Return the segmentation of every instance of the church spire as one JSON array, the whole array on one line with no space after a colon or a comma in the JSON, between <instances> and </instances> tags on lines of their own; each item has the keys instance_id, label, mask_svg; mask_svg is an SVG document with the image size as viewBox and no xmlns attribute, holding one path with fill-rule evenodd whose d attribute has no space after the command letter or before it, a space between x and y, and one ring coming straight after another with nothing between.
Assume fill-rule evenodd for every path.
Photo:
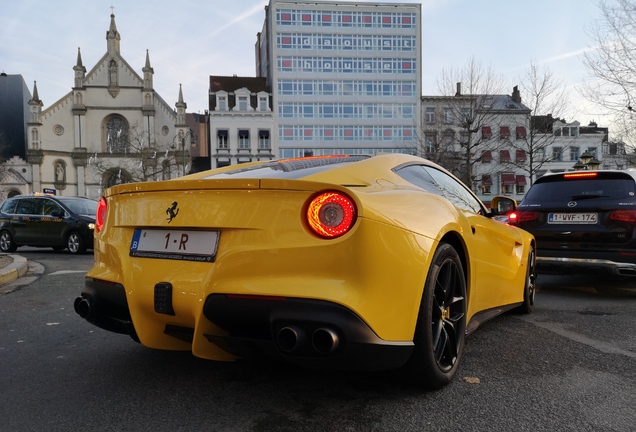
<instances>
[{"instance_id":1,"label":"church spire","mask_svg":"<svg viewBox=\"0 0 636 432\"><path fill-rule=\"evenodd\" d=\"M115 53L120 54L120 42L121 36L117 30L115 20L115 14L111 12L110 19L111 17L109 30L108 30L106 35L108 52L112 57Z\"/></svg>"},{"instance_id":2,"label":"church spire","mask_svg":"<svg viewBox=\"0 0 636 432\"><path fill-rule=\"evenodd\" d=\"M33 94L33 95L29 103L34 102L32 105L38 105L42 106L42 102L39 99L39 98L36 81L34 81Z\"/></svg>"},{"instance_id":3,"label":"church spire","mask_svg":"<svg viewBox=\"0 0 636 432\"><path fill-rule=\"evenodd\" d=\"M72 68L75 72L75 88L79 88L83 87L83 82L86 73L86 69L83 65L81 55L80 49L78 46L78 52L76 65Z\"/></svg>"},{"instance_id":4,"label":"church spire","mask_svg":"<svg viewBox=\"0 0 636 432\"><path fill-rule=\"evenodd\" d=\"M154 71L152 67L151 66L148 49L147 51L146 49L146 56L145 65L142 69L144 76L144 90L149 90L153 88L153 77Z\"/></svg>"},{"instance_id":5,"label":"church spire","mask_svg":"<svg viewBox=\"0 0 636 432\"><path fill-rule=\"evenodd\" d=\"M178 101L175 105L177 109L177 122L175 126L187 127L186 120L186 112L187 104L184 102L181 83L180 83Z\"/></svg>"}]
</instances>

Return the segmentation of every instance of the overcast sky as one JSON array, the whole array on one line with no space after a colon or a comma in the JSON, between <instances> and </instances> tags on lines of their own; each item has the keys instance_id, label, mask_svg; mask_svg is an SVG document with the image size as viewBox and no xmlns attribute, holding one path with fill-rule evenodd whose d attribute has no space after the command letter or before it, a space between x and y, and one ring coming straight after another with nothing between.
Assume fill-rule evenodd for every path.
<instances>
[{"instance_id":1,"label":"overcast sky","mask_svg":"<svg viewBox=\"0 0 636 432\"><path fill-rule=\"evenodd\" d=\"M53 104L72 89L78 46L81 50L83 65L90 70L106 51L106 33L109 27L112 5L121 39L121 55L141 76L147 48L154 71L155 90L174 108L181 82L188 112L202 112L207 108L209 75L255 76L254 47L257 33L262 30L266 0L56 0L2 0L0 19L0 72L22 75L31 91L35 80L45 108ZM510 83L510 93L531 61L547 67L572 88L575 105L582 108L583 102L576 99L575 88L589 78L581 62L581 54L593 44L587 33L594 19L600 18L595 0L423 0L422 5L422 63L423 95L439 95L438 80L443 68L462 68L472 56L482 65L490 66ZM584 125L595 119L603 127L600 114L587 109L572 115Z\"/></svg>"}]
</instances>

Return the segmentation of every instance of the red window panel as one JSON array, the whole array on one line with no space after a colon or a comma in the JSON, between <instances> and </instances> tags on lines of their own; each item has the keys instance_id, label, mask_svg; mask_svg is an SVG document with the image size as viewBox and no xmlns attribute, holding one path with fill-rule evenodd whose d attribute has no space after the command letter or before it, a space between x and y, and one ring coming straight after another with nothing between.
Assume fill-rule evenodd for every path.
<instances>
[{"instance_id":1,"label":"red window panel","mask_svg":"<svg viewBox=\"0 0 636 432\"><path fill-rule=\"evenodd\" d=\"M411 131L410 129L406 129L404 130L403 131L403 135L406 136L411 136Z\"/></svg>"},{"instance_id":2,"label":"red window panel","mask_svg":"<svg viewBox=\"0 0 636 432\"><path fill-rule=\"evenodd\" d=\"M526 160L526 152L523 150L516 150L516 161L521 162L527 161Z\"/></svg>"},{"instance_id":3,"label":"red window panel","mask_svg":"<svg viewBox=\"0 0 636 432\"><path fill-rule=\"evenodd\" d=\"M482 129L482 138L484 139L488 139L492 138L492 132L491 127L487 126L483 126Z\"/></svg>"},{"instance_id":4,"label":"red window panel","mask_svg":"<svg viewBox=\"0 0 636 432\"><path fill-rule=\"evenodd\" d=\"M312 130L310 129L305 129L304 132L304 136L312 136Z\"/></svg>"},{"instance_id":5,"label":"red window panel","mask_svg":"<svg viewBox=\"0 0 636 432\"><path fill-rule=\"evenodd\" d=\"M411 24L411 18L409 17L403 17L402 19L402 23L405 24Z\"/></svg>"},{"instance_id":6,"label":"red window panel","mask_svg":"<svg viewBox=\"0 0 636 432\"><path fill-rule=\"evenodd\" d=\"M404 69L411 69L411 63L409 62L403 62L402 67Z\"/></svg>"},{"instance_id":7,"label":"red window panel","mask_svg":"<svg viewBox=\"0 0 636 432\"><path fill-rule=\"evenodd\" d=\"M524 175L516 175L516 184L519 185L526 185L526 179Z\"/></svg>"},{"instance_id":8,"label":"red window panel","mask_svg":"<svg viewBox=\"0 0 636 432\"><path fill-rule=\"evenodd\" d=\"M323 15L322 17L322 21L325 22L331 22L331 16L329 15Z\"/></svg>"},{"instance_id":9,"label":"red window panel","mask_svg":"<svg viewBox=\"0 0 636 432\"><path fill-rule=\"evenodd\" d=\"M386 137L388 137L392 136L392 131L390 129L386 129L383 131L383 135Z\"/></svg>"},{"instance_id":10,"label":"red window panel","mask_svg":"<svg viewBox=\"0 0 636 432\"><path fill-rule=\"evenodd\" d=\"M350 23L352 20L351 16L347 15L346 15L342 17L342 21L348 23Z\"/></svg>"},{"instance_id":11,"label":"red window panel","mask_svg":"<svg viewBox=\"0 0 636 432\"><path fill-rule=\"evenodd\" d=\"M364 16L363 18L363 22L366 23L371 23L371 17L369 16Z\"/></svg>"},{"instance_id":12,"label":"red window panel","mask_svg":"<svg viewBox=\"0 0 636 432\"><path fill-rule=\"evenodd\" d=\"M492 155L491 151L484 151L482 154L481 158L482 162L486 162L487 163L491 161L492 159Z\"/></svg>"},{"instance_id":13,"label":"red window panel","mask_svg":"<svg viewBox=\"0 0 636 432\"><path fill-rule=\"evenodd\" d=\"M285 44L291 44L291 38L289 37L283 37L282 39L282 43Z\"/></svg>"},{"instance_id":14,"label":"red window panel","mask_svg":"<svg viewBox=\"0 0 636 432\"><path fill-rule=\"evenodd\" d=\"M510 128L506 126L501 126L500 129L500 137L503 138L509 138L510 136Z\"/></svg>"},{"instance_id":15,"label":"red window panel","mask_svg":"<svg viewBox=\"0 0 636 432\"><path fill-rule=\"evenodd\" d=\"M391 22L391 18L389 17L383 17L382 22L385 24L390 24Z\"/></svg>"},{"instance_id":16,"label":"red window panel","mask_svg":"<svg viewBox=\"0 0 636 432\"><path fill-rule=\"evenodd\" d=\"M284 68L285 67L291 67L291 61L289 60L283 60L282 64Z\"/></svg>"},{"instance_id":17,"label":"red window panel","mask_svg":"<svg viewBox=\"0 0 636 432\"><path fill-rule=\"evenodd\" d=\"M492 183L492 179L490 175L484 175L486 174L482 175L482 185L485 186L490 186L494 183Z\"/></svg>"},{"instance_id":18,"label":"red window panel","mask_svg":"<svg viewBox=\"0 0 636 432\"><path fill-rule=\"evenodd\" d=\"M526 128L523 126L517 126L516 129L516 133L517 139L525 139L526 137Z\"/></svg>"},{"instance_id":19,"label":"red window panel","mask_svg":"<svg viewBox=\"0 0 636 432\"><path fill-rule=\"evenodd\" d=\"M501 180L503 185L515 185L516 183L515 175L513 174L501 174Z\"/></svg>"},{"instance_id":20,"label":"red window panel","mask_svg":"<svg viewBox=\"0 0 636 432\"><path fill-rule=\"evenodd\" d=\"M307 14L303 14L302 17L302 21L308 22L306 21L311 21L311 15Z\"/></svg>"},{"instance_id":21,"label":"red window panel","mask_svg":"<svg viewBox=\"0 0 636 432\"><path fill-rule=\"evenodd\" d=\"M507 150L500 150L500 162L510 162L510 152Z\"/></svg>"},{"instance_id":22,"label":"red window panel","mask_svg":"<svg viewBox=\"0 0 636 432\"><path fill-rule=\"evenodd\" d=\"M346 137L347 136L353 136L353 131L350 129L345 129L344 133Z\"/></svg>"},{"instance_id":23,"label":"red window panel","mask_svg":"<svg viewBox=\"0 0 636 432\"><path fill-rule=\"evenodd\" d=\"M281 13L281 20L283 20L287 21L291 20L291 14L287 13L283 13L282 15Z\"/></svg>"},{"instance_id":24,"label":"red window panel","mask_svg":"<svg viewBox=\"0 0 636 432\"><path fill-rule=\"evenodd\" d=\"M365 136L371 136L373 135L373 131L370 129L366 129L365 132Z\"/></svg>"},{"instance_id":25,"label":"red window panel","mask_svg":"<svg viewBox=\"0 0 636 432\"><path fill-rule=\"evenodd\" d=\"M333 130L331 129L326 129L324 132L325 136L333 136Z\"/></svg>"},{"instance_id":26,"label":"red window panel","mask_svg":"<svg viewBox=\"0 0 636 432\"><path fill-rule=\"evenodd\" d=\"M293 132L292 129L285 129L284 132L284 136L293 136Z\"/></svg>"}]
</instances>

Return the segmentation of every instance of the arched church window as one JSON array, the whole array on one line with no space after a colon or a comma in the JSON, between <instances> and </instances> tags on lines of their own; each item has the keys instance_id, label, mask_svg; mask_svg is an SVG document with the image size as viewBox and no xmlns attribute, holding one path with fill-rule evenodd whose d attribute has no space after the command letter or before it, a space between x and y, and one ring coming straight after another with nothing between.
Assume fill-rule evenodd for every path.
<instances>
[{"instance_id":1,"label":"arched church window","mask_svg":"<svg viewBox=\"0 0 636 432\"><path fill-rule=\"evenodd\" d=\"M108 120L106 127L106 145L108 153L126 153L128 149L128 123L123 117L115 116Z\"/></svg>"}]
</instances>

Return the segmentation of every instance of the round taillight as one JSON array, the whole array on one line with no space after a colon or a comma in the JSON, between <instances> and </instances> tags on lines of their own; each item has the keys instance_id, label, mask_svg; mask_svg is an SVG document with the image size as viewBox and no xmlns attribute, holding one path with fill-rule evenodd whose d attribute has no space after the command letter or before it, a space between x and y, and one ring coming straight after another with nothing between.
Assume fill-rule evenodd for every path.
<instances>
[{"instance_id":1,"label":"round taillight","mask_svg":"<svg viewBox=\"0 0 636 432\"><path fill-rule=\"evenodd\" d=\"M355 222L356 214L356 209L354 201L345 194L338 192L325 192L313 198L308 207L307 212L307 221L312 230L318 235L324 238L335 238L343 235L348 232Z\"/></svg>"},{"instance_id":2,"label":"round taillight","mask_svg":"<svg viewBox=\"0 0 636 432\"><path fill-rule=\"evenodd\" d=\"M106 218L107 204L106 199L102 197L98 203L96 214L96 221L95 228L96 232L99 232L103 227Z\"/></svg>"}]
</instances>

